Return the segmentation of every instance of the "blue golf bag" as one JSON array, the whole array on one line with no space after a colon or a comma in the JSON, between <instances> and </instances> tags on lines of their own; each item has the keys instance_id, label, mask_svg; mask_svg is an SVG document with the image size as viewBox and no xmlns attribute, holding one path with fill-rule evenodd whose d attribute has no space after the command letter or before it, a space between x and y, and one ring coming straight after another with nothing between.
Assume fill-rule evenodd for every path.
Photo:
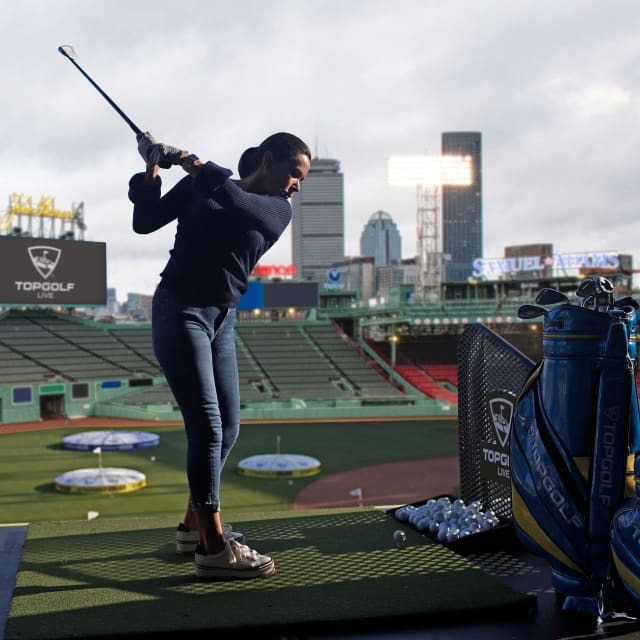
<instances>
[{"instance_id":1,"label":"blue golf bag","mask_svg":"<svg viewBox=\"0 0 640 640\"><path fill-rule=\"evenodd\" d=\"M526 549L549 559L555 591L578 604L575 608L602 613L603 602L632 601L626 588L640 589L640 539L628 545L633 533L623 524L631 519L640 526L640 516L634 505L630 516L628 499L635 495L634 461L636 451L640 451L640 418L636 385L636 307L610 308L606 311L567 303L540 310L543 317L543 342L542 357L523 386L514 409L510 433L510 455L513 523L518 538ZM619 580L620 566L624 565L636 579ZM616 551L620 562L613 563ZM625 504L628 510L619 514ZM612 532L614 517L617 523Z\"/></svg>"},{"instance_id":2,"label":"blue golf bag","mask_svg":"<svg viewBox=\"0 0 640 640\"><path fill-rule=\"evenodd\" d=\"M640 607L640 481L640 453L636 453L635 461L636 491L633 498L625 500L614 516L610 534L610 539L613 562L620 580L630 594L636 606Z\"/></svg>"}]
</instances>

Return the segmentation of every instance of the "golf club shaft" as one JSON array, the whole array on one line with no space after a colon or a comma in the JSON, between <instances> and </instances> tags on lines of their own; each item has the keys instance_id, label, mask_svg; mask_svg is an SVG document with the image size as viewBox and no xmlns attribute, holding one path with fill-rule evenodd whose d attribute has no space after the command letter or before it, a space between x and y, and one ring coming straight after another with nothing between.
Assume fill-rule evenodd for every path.
<instances>
[{"instance_id":1,"label":"golf club shaft","mask_svg":"<svg viewBox=\"0 0 640 640\"><path fill-rule=\"evenodd\" d=\"M81 66L60 47L59 50L85 77L105 99L124 120L136 134L142 133L141 129L121 110L118 106L101 88L82 68Z\"/></svg>"}]
</instances>

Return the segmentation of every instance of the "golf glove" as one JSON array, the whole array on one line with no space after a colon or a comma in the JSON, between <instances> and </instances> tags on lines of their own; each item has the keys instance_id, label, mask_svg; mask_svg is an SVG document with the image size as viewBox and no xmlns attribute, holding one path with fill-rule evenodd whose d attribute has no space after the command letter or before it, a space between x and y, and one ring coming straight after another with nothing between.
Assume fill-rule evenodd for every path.
<instances>
[{"instance_id":1,"label":"golf glove","mask_svg":"<svg viewBox=\"0 0 640 640\"><path fill-rule=\"evenodd\" d=\"M181 165L181 157L183 150L164 144L158 143L149 132L141 133L136 136L138 143L138 151L147 164L156 164L163 168L169 168L173 165Z\"/></svg>"}]
</instances>

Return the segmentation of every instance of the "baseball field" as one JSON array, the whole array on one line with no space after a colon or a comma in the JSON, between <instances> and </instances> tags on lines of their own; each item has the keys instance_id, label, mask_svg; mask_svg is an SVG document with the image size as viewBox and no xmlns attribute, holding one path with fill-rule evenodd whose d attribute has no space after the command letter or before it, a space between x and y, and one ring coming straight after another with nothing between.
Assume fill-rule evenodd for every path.
<instances>
[{"instance_id":1,"label":"baseball field","mask_svg":"<svg viewBox=\"0 0 640 640\"><path fill-rule=\"evenodd\" d=\"M426 460L432 459L437 473L452 490L457 486L457 432L455 419L424 419L345 422L279 422L242 424L240 436L223 473L222 493L223 513L227 519L296 508L296 498L331 488L341 477L346 479L345 491L318 501L325 506L358 506L358 498L349 495L350 489L361 489L364 504L388 504L430 498L429 488L435 479ZM55 488L55 478L70 470L97 467L99 457L92 452L66 449L62 438L73 433L114 428L114 421L94 419L89 422L74 421L56 428L42 428L12 425L11 433L0 431L0 522L36 522L56 520L84 520L90 511L99 512L100 518L174 514L179 518L186 504L185 439L181 424L130 424L126 429L156 433L160 444L150 448L102 452L102 466L134 469L146 475L147 483L143 489L128 493L62 493ZM251 477L237 473L238 462L246 457L277 452L311 456L321 462L320 474L306 477ZM367 483L376 482L375 490L368 491Z\"/></svg>"}]
</instances>

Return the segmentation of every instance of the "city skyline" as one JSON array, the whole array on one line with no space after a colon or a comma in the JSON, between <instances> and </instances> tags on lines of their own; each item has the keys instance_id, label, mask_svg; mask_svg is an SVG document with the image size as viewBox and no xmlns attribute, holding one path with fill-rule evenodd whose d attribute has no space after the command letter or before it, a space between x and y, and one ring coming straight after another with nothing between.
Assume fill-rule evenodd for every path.
<instances>
[{"instance_id":1,"label":"city skyline","mask_svg":"<svg viewBox=\"0 0 640 640\"><path fill-rule=\"evenodd\" d=\"M128 178L142 168L133 133L97 92L57 51L59 45L72 44L82 65L137 124L163 142L182 147L234 170L241 151L280 129L299 134L319 157L338 159L344 178L345 256L358 256L360 231L373 212L383 209L392 215L403 238L403 259L416 255L416 189L387 185L385 163L390 154L439 154L441 131L477 131L483 135L483 258L498 258L505 246L551 242L558 252L611 251L640 257L640 192L637 187L637 141L640 8L635 0L589 0L497 2L406 0L400 21L396 6L381 0L353 3L326 0L296 7L294 20L287 2L250 0L181 7L169 2L106 0L97 13L91 3L73 0L53 4L44 0L6 4L0 31L5 54L0 63L3 79L0 166L0 199L19 192L36 200L49 194L61 210L83 201L87 241L107 242L108 284L119 292L152 293L173 243L174 224L146 237L132 233ZM291 227L262 260L268 264L291 264ZM185 175L175 168L162 172L165 190Z\"/></svg>"},{"instance_id":2,"label":"city skyline","mask_svg":"<svg viewBox=\"0 0 640 640\"><path fill-rule=\"evenodd\" d=\"M315 158L300 192L293 197L293 212L291 224L291 248L292 260L298 277L316 279L323 277L327 269L332 263L343 260L345 243L344 232L345 221L344 198L344 176L340 168L340 160Z\"/></svg>"},{"instance_id":3,"label":"city skyline","mask_svg":"<svg viewBox=\"0 0 640 640\"><path fill-rule=\"evenodd\" d=\"M378 210L372 214L364 227L360 239L360 256L373 258L375 266L385 266L402 259L402 237L392 216L389 212Z\"/></svg>"}]
</instances>

